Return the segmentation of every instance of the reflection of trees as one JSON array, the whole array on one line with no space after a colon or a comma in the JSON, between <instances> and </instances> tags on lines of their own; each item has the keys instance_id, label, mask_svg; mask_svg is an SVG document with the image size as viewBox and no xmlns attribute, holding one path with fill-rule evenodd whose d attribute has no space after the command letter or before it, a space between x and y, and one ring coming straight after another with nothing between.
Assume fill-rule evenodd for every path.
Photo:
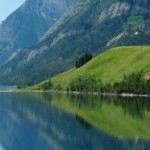
<instances>
[{"instance_id":1,"label":"reflection of trees","mask_svg":"<svg viewBox=\"0 0 150 150\"><path fill-rule=\"evenodd\" d=\"M45 92L43 93L41 93L43 97L44 100L47 100L45 101L51 104L51 100L52 98L51 97L51 93Z\"/></svg>"},{"instance_id":2,"label":"reflection of trees","mask_svg":"<svg viewBox=\"0 0 150 150\"><path fill-rule=\"evenodd\" d=\"M100 108L102 106L102 102L103 102L101 98L97 96L85 95L69 95L69 97L70 101L71 101L77 106L80 108Z\"/></svg>"},{"instance_id":3,"label":"reflection of trees","mask_svg":"<svg viewBox=\"0 0 150 150\"><path fill-rule=\"evenodd\" d=\"M54 97L59 100L63 100L67 99L74 105L81 109L96 109L96 108L100 109L104 103L108 105L112 104L112 103L116 106L118 106L122 108L124 112L125 115L128 114L134 117L141 118L143 118L146 114L146 113L150 112L150 101L148 98L134 97L128 97L106 96L102 96L84 95L81 94L77 95L71 94L65 95L57 94L52 96L50 93L41 93L41 98L49 103L51 103L51 99L52 101ZM40 94L38 94L38 98L40 98Z\"/></svg>"},{"instance_id":4,"label":"reflection of trees","mask_svg":"<svg viewBox=\"0 0 150 150\"><path fill-rule=\"evenodd\" d=\"M83 95L68 95L70 102L74 104L78 107L82 109L82 108L87 109L96 109L96 108L100 109L104 103L108 105L112 104L112 103L116 106L118 106L122 108L124 112L125 115L128 114L134 117L141 118L143 118L146 114L146 112L150 112L150 100L148 98L134 97L119 97L101 96Z\"/></svg>"},{"instance_id":5,"label":"reflection of trees","mask_svg":"<svg viewBox=\"0 0 150 150\"><path fill-rule=\"evenodd\" d=\"M125 114L128 114L134 117L143 118L145 116L146 112L150 112L150 100L149 100L146 98L128 98L120 97L115 99L114 100L114 104L117 106L121 106L124 111Z\"/></svg>"},{"instance_id":6,"label":"reflection of trees","mask_svg":"<svg viewBox=\"0 0 150 150\"><path fill-rule=\"evenodd\" d=\"M55 100L69 101L76 106L88 110L101 109L102 104L109 105L113 103L117 106L121 107L120 106L130 114L129 110L133 108L129 105L138 106L138 110L139 109L150 111L150 105L148 100L140 99L133 99L127 100L127 98L107 97L92 96L78 95L61 95L46 93L21 93L15 94L7 94L4 98L2 94L0 98L1 99L0 104L1 108L5 108L9 114L8 118L3 117L1 121L2 127L8 135L0 136L5 139L5 137L10 140L9 145L11 141L15 142L25 148L23 149L29 149L25 147L25 146L31 145L26 140L30 135L29 142L32 136L36 143L40 143L40 145L36 145L41 147L44 145L45 147L49 145L53 141L55 145L59 146L63 149L70 149L74 150L79 149L94 149L95 145L102 149L110 149L114 146L114 149L122 149L123 145L126 149L130 149L145 146L145 149L148 149L149 143L145 141L135 141L123 140L114 138L102 132L99 132L90 126L91 125L79 116L75 115L76 119L75 121L74 116L68 114L48 104L47 102ZM28 122L33 127L38 130L36 134L32 127L28 132L26 132L29 126L26 123ZM49 142L44 143L45 139ZM1 116L3 116L3 110L1 110L2 114ZM15 141L21 141L19 144ZM35 139L38 135L39 139ZM140 108L139 105L143 105ZM76 125L76 120L78 122ZM23 140L23 146L22 146L22 142ZM42 142L44 144L41 146ZM130 109L126 108L130 107Z\"/></svg>"}]
</instances>

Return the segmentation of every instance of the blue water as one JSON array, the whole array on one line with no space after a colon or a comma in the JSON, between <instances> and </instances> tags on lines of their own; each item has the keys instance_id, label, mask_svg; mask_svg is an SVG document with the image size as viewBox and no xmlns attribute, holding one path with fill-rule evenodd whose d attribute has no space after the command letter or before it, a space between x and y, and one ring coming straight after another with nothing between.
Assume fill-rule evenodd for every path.
<instances>
[{"instance_id":1,"label":"blue water","mask_svg":"<svg viewBox=\"0 0 150 150\"><path fill-rule=\"evenodd\" d=\"M17 86L0 86L0 91L9 90L13 90L17 89Z\"/></svg>"},{"instance_id":2,"label":"blue water","mask_svg":"<svg viewBox=\"0 0 150 150\"><path fill-rule=\"evenodd\" d=\"M41 96L41 94L23 93L0 93L0 150L131 150L150 150L150 140L138 140L114 137L101 131L96 129L86 122L82 121L82 119L72 115L59 109L54 107L50 104L53 98L46 96Z\"/></svg>"}]
</instances>

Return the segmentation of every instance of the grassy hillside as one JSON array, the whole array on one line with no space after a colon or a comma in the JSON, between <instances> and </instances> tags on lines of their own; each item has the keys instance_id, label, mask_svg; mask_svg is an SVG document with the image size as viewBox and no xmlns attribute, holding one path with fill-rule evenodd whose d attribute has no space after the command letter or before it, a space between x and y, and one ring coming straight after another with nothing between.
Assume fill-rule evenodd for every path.
<instances>
[{"instance_id":1,"label":"grassy hillside","mask_svg":"<svg viewBox=\"0 0 150 150\"><path fill-rule=\"evenodd\" d=\"M80 68L76 69L74 68L62 74L56 76L52 78L52 81L56 86L59 85L64 89L68 86L71 81L79 77L79 76L88 75L93 75L97 78L101 79L104 83L113 83L121 80L124 74L128 74L139 71L143 70L145 75L150 75L150 46L134 46L130 47L119 47L111 49L96 57L91 60L91 61ZM33 87L38 88L44 83L48 81L45 81Z\"/></svg>"}]
</instances>

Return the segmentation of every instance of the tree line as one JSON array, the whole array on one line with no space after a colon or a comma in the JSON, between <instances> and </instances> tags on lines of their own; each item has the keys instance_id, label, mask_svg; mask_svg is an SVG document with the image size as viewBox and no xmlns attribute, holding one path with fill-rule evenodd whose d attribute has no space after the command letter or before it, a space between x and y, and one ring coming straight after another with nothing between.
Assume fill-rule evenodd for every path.
<instances>
[{"instance_id":1,"label":"tree line","mask_svg":"<svg viewBox=\"0 0 150 150\"><path fill-rule=\"evenodd\" d=\"M66 90L69 91L76 91L86 93L91 93L95 92L100 93L115 93L120 94L124 93L141 94L150 94L150 80L143 77L143 72L141 71L133 73L132 73L128 75L124 75L122 80L120 82L116 82L113 84L107 84L102 82L102 80L97 78L97 77L90 75L81 76L71 81L69 85ZM62 89L61 85L57 86L52 83L50 78L49 80L41 85L40 90L62 90Z\"/></svg>"},{"instance_id":2,"label":"tree line","mask_svg":"<svg viewBox=\"0 0 150 150\"><path fill-rule=\"evenodd\" d=\"M122 81L120 82L115 82L113 85L109 84L103 84L101 80L96 78L93 76L82 76L76 79L71 82L68 88L68 90L73 91L86 92L90 92L107 93L119 93L117 94L125 93L142 94L150 94L150 80L147 80L143 78L143 72L141 71L127 75L124 75Z\"/></svg>"}]
</instances>

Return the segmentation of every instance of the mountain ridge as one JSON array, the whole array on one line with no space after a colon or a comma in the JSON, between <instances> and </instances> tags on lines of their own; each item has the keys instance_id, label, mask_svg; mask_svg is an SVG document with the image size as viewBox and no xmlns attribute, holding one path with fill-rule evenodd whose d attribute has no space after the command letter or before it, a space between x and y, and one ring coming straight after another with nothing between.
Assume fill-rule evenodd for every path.
<instances>
[{"instance_id":1,"label":"mountain ridge","mask_svg":"<svg viewBox=\"0 0 150 150\"><path fill-rule=\"evenodd\" d=\"M148 0L144 1L128 0L111 0L107 1L101 0L91 0L81 1L77 0L69 11L56 22L41 39L37 44L30 49L19 52L16 57L6 64L3 67L0 72L0 76L1 78L0 83L15 83L18 77L22 79L16 83L32 85L39 82L60 73L65 71L73 67L77 58L81 55L87 52L93 53L93 55L97 55L102 52L109 48L119 46L146 45L150 45L150 31L149 22L150 24L149 2ZM28 79L25 77L28 76Z\"/></svg>"},{"instance_id":2,"label":"mountain ridge","mask_svg":"<svg viewBox=\"0 0 150 150\"><path fill-rule=\"evenodd\" d=\"M0 63L0 65L4 64L7 59L11 56L13 52L18 50L19 49L23 48L27 48L31 46L37 42L38 40L59 17L64 13L73 2L73 0L26 0L20 7L9 16L8 16L6 20L2 22L0 29L0 56L2 55Z\"/></svg>"}]
</instances>

